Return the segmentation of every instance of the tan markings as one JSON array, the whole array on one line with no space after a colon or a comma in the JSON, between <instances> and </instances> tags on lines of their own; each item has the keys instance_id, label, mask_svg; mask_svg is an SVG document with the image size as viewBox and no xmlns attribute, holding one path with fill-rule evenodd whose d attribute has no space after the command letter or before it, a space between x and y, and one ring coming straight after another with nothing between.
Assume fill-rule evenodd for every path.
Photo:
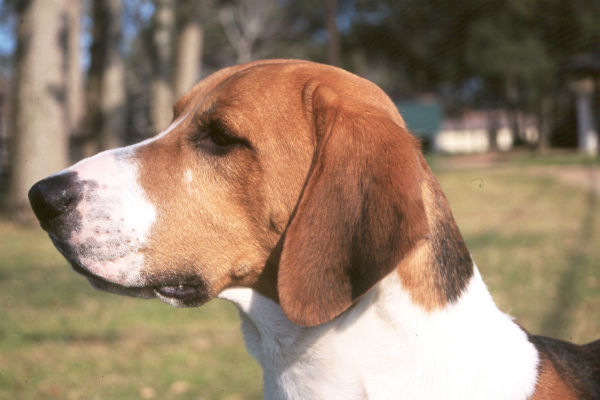
<instances>
[{"instance_id":1,"label":"tan markings","mask_svg":"<svg viewBox=\"0 0 600 400\"><path fill-rule=\"evenodd\" d=\"M433 259L433 254L429 240L423 240L399 265L397 270L401 280L402 286L407 289L410 294L413 301L427 311L431 311L444 307L447 302L435 278L435 263Z\"/></svg>"},{"instance_id":2,"label":"tan markings","mask_svg":"<svg viewBox=\"0 0 600 400\"><path fill-rule=\"evenodd\" d=\"M437 204L438 200L434 192L433 183L431 178L427 179L424 179L421 184L421 192L426 211L427 217L427 223L431 230L435 229L435 224L440 218L440 210L438 210Z\"/></svg>"},{"instance_id":3,"label":"tan markings","mask_svg":"<svg viewBox=\"0 0 600 400\"><path fill-rule=\"evenodd\" d=\"M410 293L414 302L429 311L445 307L449 303L457 300L468 283L473 273L473 264L465 244L455 222L446 199L437 181L421 156L421 166L422 170L419 190L425 210L428 235L401 263L398 270L403 285Z\"/></svg>"},{"instance_id":4,"label":"tan markings","mask_svg":"<svg viewBox=\"0 0 600 400\"><path fill-rule=\"evenodd\" d=\"M578 397L571 385L561 379L552 362L546 358L542 358L539 368L539 373L536 388L534 393L530 400L577 400Z\"/></svg>"},{"instance_id":5,"label":"tan markings","mask_svg":"<svg viewBox=\"0 0 600 400\"><path fill-rule=\"evenodd\" d=\"M414 302L429 311L441 308L446 304L446 300L436 279L436 265L435 258L431 244L431 236L435 229L435 225L438 219L438 212L431 184L428 180L422 180L421 185L421 191L429 233L429 237L421 242L402 262L399 266L398 271L402 284L409 292Z\"/></svg>"}]
</instances>

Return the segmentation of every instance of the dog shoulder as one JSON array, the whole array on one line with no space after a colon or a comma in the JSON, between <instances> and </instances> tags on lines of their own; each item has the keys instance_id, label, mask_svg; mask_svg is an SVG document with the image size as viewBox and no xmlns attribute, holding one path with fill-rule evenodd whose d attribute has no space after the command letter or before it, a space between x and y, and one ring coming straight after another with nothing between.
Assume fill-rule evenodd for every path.
<instances>
[{"instance_id":1,"label":"dog shoulder","mask_svg":"<svg viewBox=\"0 0 600 400\"><path fill-rule=\"evenodd\" d=\"M540 354L540 368L538 382L538 387L532 400L546 398L577 399L600 399L600 340L584 345L578 345L556 339L534 335L530 335L530 340L536 347Z\"/></svg>"}]
</instances>

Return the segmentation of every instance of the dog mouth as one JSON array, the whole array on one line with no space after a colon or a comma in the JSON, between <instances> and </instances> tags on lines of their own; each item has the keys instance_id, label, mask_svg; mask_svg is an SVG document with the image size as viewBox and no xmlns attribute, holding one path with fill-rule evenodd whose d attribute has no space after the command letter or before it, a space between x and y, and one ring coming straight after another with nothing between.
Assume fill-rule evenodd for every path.
<instances>
[{"instance_id":1,"label":"dog mouth","mask_svg":"<svg viewBox=\"0 0 600 400\"><path fill-rule=\"evenodd\" d=\"M89 268L85 267L78 254L68 242L51 233L50 236L55 246L69 262L74 271L86 277L94 289L116 294L147 299L156 298L174 307L195 307L203 304L209 301L212 297L207 284L203 281L188 275L184 276L173 276L165 282L161 280L157 281L151 277L146 277L146 282L132 285L123 284L110 280L91 272Z\"/></svg>"},{"instance_id":2,"label":"dog mouth","mask_svg":"<svg viewBox=\"0 0 600 400\"><path fill-rule=\"evenodd\" d=\"M147 299L157 298L162 301L170 305L177 307L193 307L201 305L210 300L210 294L205 290L204 285L176 284L171 284L151 286L131 287L123 286L108 281L85 272L83 274L94 288L103 291L111 293ZM75 269L81 273L80 267Z\"/></svg>"},{"instance_id":3,"label":"dog mouth","mask_svg":"<svg viewBox=\"0 0 600 400\"><path fill-rule=\"evenodd\" d=\"M85 276L94 288L100 290L115 294L119 294L134 297L149 299L156 298L172 306L179 307L193 307L201 305L209 301L211 297L203 284L172 284L172 283L134 287L123 286L112 282L107 281L100 277L91 274L79 266L74 269Z\"/></svg>"},{"instance_id":4,"label":"dog mouth","mask_svg":"<svg viewBox=\"0 0 600 400\"><path fill-rule=\"evenodd\" d=\"M177 307L193 307L201 305L210 300L210 294L203 283L191 283L187 280L188 283L168 283L150 284L142 286L126 286L111 282L99 276L92 274L84 267L78 263L70 260L69 262L75 271L87 278L93 288L110 293L146 299L156 298L170 305Z\"/></svg>"},{"instance_id":5,"label":"dog mouth","mask_svg":"<svg viewBox=\"0 0 600 400\"><path fill-rule=\"evenodd\" d=\"M156 297L153 291L153 288L145 287L127 287L112 283L97 277L87 274L83 274L88 280L93 288L110 293L132 297L147 299L151 299Z\"/></svg>"},{"instance_id":6,"label":"dog mouth","mask_svg":"<svg viewBox=\"0 0 600 400\"><path fill-rule=\"evenodd\" d=\"M204 303L210 299L210 297L204 285L197 285L179 284L177 285L169 285L154 287L154 291L158 298L172 305L188 307L197 306Z\"/></svg>"}]
</instances>

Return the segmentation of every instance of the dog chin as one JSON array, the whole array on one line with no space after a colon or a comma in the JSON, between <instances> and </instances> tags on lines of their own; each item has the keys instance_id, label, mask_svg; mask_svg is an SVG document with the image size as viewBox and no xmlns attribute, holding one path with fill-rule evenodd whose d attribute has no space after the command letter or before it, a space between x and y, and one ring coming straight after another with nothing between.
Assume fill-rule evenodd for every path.
<instances>
[{"instance_id":1,"label":"dog chin","mask_svg":"<svg viewBox=\"0 0 600 400\"><path fill-rule=\"evenodd\" d=\"M212 299L212 296L204 283L200 282L193 284L177 284L165 283L128 286L108 281L104 278L91 273L88 268L83 267L78 262L70 262L73 269L87 278L93 288L110 293L140 298L149 299L156 298L174 307L194 307L202 305Z\"/></svg>"},{"instance_id":2,"label":"dog chin","mask_svg":"<svg viewBox=\"0 0 600 400\"><path fill-rule=\"evenodd\" d=\"M207 294L197 287L193 287L189 286L185 287L181 285L173 286L147 287L127 287L116 284L94 277L86 277L93 288L114 294L146 299L151 299L156 298L171 306L180 308L189 307L197 307L207 302L211 299Z\"/></svg>"},{"instance_id":3,"label":"dog chin","mask_svg":"<svg viewBox=\"0 0 600 400\"><path fill-rule=\"evenodd\" d=\"M146 299L151 299L156 297L155 293L153 288L149 287L126 287L103 280L98 278L88 276L87 278L93 288L110 293Z\"/></svg>"}]
</instances>

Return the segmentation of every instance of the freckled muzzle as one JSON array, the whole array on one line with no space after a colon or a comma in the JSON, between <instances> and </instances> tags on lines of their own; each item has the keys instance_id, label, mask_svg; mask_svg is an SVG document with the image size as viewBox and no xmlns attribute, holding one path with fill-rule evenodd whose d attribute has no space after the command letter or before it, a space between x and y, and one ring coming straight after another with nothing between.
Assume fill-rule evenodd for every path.
<instances>
[{"instance_id":1,"label":"freckled muzzle","mask_svg":"<svg viewBox=\"0 0 600 400\"><path fill-rule=\"evenodd\" d=\"M144 273L148 250L148 236L155 218L155 210L137 181L136 164L127 148L115 151L107 152L83 161L62 172L37 182L29 191L29 197L32 208L42 227L49 235L55 246L69 262L75 271L85 276L94 288L113 293L144 298L158 298L174 306L197 306L209 300L212 296L203 281L184 273L165 276Z\"/></svg>"},{"instance_id":2,"label":"freckled muzzle","mask_svg":"<svg viewBox=\"0 0 600 400\"><path fill-rule=\"evenodd\" d=\"M109 285L108 282L103 283L101 279L93 277L80 262L77 252L69 242L72 235L81 229L82 216L77 207L84 195L84 184L78 177L76 172L70 171L57 174L42 180L33 185L28 194L31 206L43 229L47 231L54 245L69 262L76 271L86 276L92 283L96 282L100 285Z\"/></svg>"},{"instance_id":3,"label":"freckled muzzle","mask_svg":"<svg viewBox=\"0 0 600 400\"><path fill-rule=\"evenodd\" d=\"M75 171L69 171L60 173L44 179L33 185L28 194L29 199L34 213L38 219L42 228L47 231L54 245L70 263L76 271L95 281L101 282L101 278L90 273L81 261L82 256L91 256L94 251L93 240L89 240L76 246L71 239L81 231L83 217L78 207L85 197L90 197L90 193L96 185L94 183L81 181Z\"/></svg>"}]
</instances>

